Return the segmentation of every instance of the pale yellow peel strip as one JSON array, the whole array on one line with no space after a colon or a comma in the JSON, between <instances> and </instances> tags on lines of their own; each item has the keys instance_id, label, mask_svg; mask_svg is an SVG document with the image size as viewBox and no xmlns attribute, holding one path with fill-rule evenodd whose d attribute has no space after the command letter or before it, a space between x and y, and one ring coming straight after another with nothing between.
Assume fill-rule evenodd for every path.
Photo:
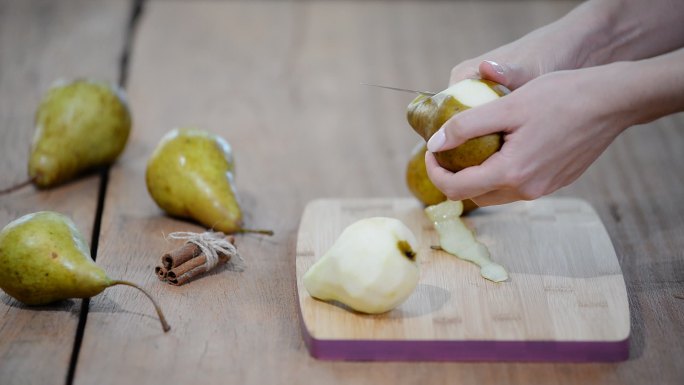
<instances>
[{"instance_id":1,"label":"pale yellow peel strip","mask_svg":"<svg viewBox=\"0 0 684 385\"><path fill-rule=\"evenodd\" d=\"M480 275L486 279L496 282L504 281L508 279L508 275L504 267L492 261L488 250L485 245L477 241L473 233L460 218L463 208L462 202L458 201L447 201L425 208L426 215L433 224L440 237L440 245L443 250L461 259L472 262L480 266Z\"/></svg>"}]
</instances>

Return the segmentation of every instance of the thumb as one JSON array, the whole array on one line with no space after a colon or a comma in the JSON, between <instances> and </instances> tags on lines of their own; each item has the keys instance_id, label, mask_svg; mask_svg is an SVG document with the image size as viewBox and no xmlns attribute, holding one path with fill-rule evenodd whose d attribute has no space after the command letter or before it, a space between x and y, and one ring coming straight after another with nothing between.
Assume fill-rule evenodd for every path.
<instances>
[{"instance_id":1,"label":"thumb","mask_svg":"<svg viewBox=\"0 0 684 385\"><path fill-rule=\"evenodd\" d=\"M518 88L534 78L535 74L531 71L515 63L506 63L502 64L494 61L486 60L479 63L479 73L482 78L496 82L503 85L512 90Z\"/></svg>"}]
</instances>

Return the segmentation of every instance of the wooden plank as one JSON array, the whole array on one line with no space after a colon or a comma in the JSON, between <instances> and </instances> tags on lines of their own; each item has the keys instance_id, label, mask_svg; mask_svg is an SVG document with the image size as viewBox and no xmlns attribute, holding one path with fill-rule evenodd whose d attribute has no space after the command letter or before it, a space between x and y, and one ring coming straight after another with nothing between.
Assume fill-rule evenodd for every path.
<instances>
[{"instance_id":1,"label":"wooden plank","mask_svg":"<svg viewBox=\"0 0 684 385\"><path fill-rule=\"evenodd\" d=\"M617 368L621 383L649 382L656 378L659 383L679 383L684 377L684 367L677 357L684 354L684 347L672 341L672 336L684 335L684 301L675 297L684 293L684 238L684 211L681 206L681 199L684 195L684 183L681 178L681 171L684 167L684 154L680 151L684 144L684 114L677 114L646 125L632 128L620 136L582 178L556 195L583 196L596 208L605 224L613 242L624 274L630 301L632 331L631 342L632 361Z\"/></svg>"},{"instance_id":2,"label":"wooden plank","mask_svg":"<svg viewBox=\"0 0 684 385\"><path fill-rule=\"evenodd\" d=\"M417 200L410 198L320 199L307 205L301 220L297 242L296 263L298 298L307 344L313 356L331 360L472 361L617 361L627 359L630 321L625 283L611 242L604 227L593 208L584 201L572 198L548 198L496 207L487 207L464 219L490 251L494 261L506 267L510 279L501 283L490 282L480 277L480 267L441 251L432 250L431 246L439 243L439 236ZM304 287L303 276L330 248L345 228L360 219L377 216L397 218L410 228L418 240L415 249L420 269L420 282L410 297L393 311L378 315L364 315L312 298Z\"/></svg>"},{"instance_id":3,"label":"wooden plank","mask_svg":"<svg viewBox=\"0 0 684 385\"><path fill-rule=\"evenodd\" d=\"M76 378L76 383L156 383L164 381L215 383L444 383L460 380L467 383L637 384L646 382L677 383L684 375L680 360L683 347L672 337L683 334L682 306L670 294L681 289L682 241L678 239L684 216L676 199L683 195L678 173L682 164L681 117L674 117L626 133L579 182L557 194L589 199L608 228L627 280L632 316L632 359L626 363L581 365L545 364L383 364L318 362L307 354L296 313L294 255L298 219L307 201L324 197L378 197L409 196L403 181L403 168L417 137L407 126L403 112L411 96L360 87L359 81L438 90L445 86L452 65L506 42L559 17L578 2L489 1L485 2L158 2L148 2L134 50L129 91L137 127L123 161L112 172L98 260L116 276L143 283L159 298L174 329L162 336L147 300L128 289L111 290L93 301ZM274 228L274 238L247 236L237 239L247 266L230 266L188 285L174 289L156 281L151 272L158 255L176 245L163 241L162 232L201 229L163 216L145 192L143 173L147 157L165 130L182 125L196 125L223 135L233 145L237 161L237 181L249 225ZM658 199L642 198L648 193Z\"/></svg>"},{"instance_id":4,"label":"wooden plank","mask_svg":"<svg viewBox=\"0 0 684 385\"><path fill-rule=\"evenodd\" d=\"M33 133L33 115L43 92L58 78L92 77L116 82L117 66L129 6L124 2L63 1L57 2L34 0L22 1L0 0L0 163L0 188L26 180L29 146ZM81 300L71 300L44 307L26 307L0 291L0 382L4 384L35 384L62 383L66 377L74 342L81 304ZM86 238L90 240L97 207L99 175L92 175L47 191L37 191L31 186L0 198L0 222L2 226L21 215L40 210L58 211L72 217Z\"/></svg>"}]
</instances>

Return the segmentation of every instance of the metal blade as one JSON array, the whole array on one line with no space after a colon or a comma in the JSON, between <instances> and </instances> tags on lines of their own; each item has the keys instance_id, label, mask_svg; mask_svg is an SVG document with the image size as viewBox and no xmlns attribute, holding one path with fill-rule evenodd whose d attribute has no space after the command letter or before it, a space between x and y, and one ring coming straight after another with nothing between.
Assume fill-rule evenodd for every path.
<instances>
[{"instance_id":1,"label":"metal blade","mask_svg":"<svg viewBox=\"0 0 684 385\"><path fill-rule=\"evenodd\" d=\"M420 94L429 96L433 96L437 93L425 91L420 91L401 88L392 87L380 85L364 83L359 83L362 85L381 88L397 91L412 93Z\"/></svg>"}]
</instances>

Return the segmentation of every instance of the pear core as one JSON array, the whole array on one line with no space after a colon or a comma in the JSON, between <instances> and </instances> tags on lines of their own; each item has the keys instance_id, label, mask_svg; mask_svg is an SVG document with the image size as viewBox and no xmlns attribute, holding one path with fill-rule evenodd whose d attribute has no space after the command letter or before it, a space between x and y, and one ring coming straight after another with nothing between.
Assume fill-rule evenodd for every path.
<instances>
[{"instance_id":1,"label":"pear core","mask_svg":"<svg viewBox=\"0 0 684 385\"><path fill-rule=\"evenodd\" d=\"M384 313L398 306L411 295L417 285L419 278L419 269L415 253L417 241L413 233L400 220L383 217L374 217L360 220L348 226L335 241L328 251L306 272L303 278L303 284L312 297L325 301L337 301L359 312L374 314Z\"/></svg>"}]
</instances>

